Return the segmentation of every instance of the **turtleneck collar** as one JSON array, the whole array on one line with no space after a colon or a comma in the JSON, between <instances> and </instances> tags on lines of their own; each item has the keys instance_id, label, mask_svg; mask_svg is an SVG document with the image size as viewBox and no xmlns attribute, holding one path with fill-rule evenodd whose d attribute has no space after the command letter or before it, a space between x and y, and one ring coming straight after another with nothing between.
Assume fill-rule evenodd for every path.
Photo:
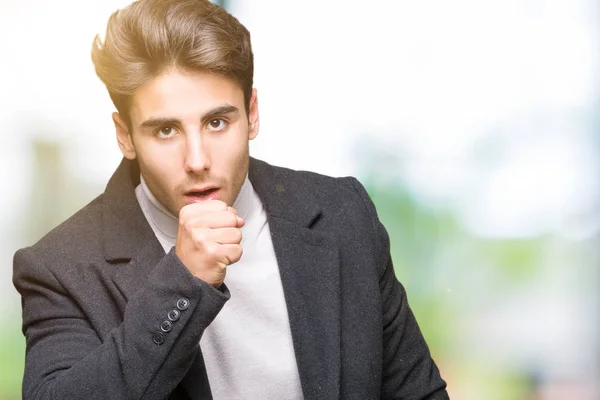
<instances>
[{"instance_id":1,"label":"turtleneck collar","mask_svg":"<svg viewBox=\"0 0 600 400\"><path fill-rule=\"evenodd\" d=\"M239 216L247 222L250 220L257 210L257 204L258 197L255 193L252 185L247 174L245 180L232 207L236 210Z\"/></svg>"},{"instance_id":2,"label":"turtleneck collar","mask_svg":"<svg viewBox=\"0 0 600 400\"><path fill-rule=\"evenodd\" d=\"M137 196L143 211L154 230L158 229L163 234L174 241L177 237L178 223L178 219L157 200L150 190L142 176L140 176L140 184L136 191Z\"/></svg>"}]
</instances>

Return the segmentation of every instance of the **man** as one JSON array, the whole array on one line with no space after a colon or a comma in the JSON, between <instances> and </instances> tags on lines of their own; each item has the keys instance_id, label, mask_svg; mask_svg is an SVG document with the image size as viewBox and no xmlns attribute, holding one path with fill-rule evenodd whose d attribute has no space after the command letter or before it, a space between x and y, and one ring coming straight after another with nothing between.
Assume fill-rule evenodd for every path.
<instances>
[{"instance_id":1,"label":"man","mask_svg":"<svg viewBox=\"0 0 600 400\"><path fill-rule=\"evenodd\" d=\"M333 178L275 167L249 157L248 143L259 131L258 98L253 86L253 59L248 31L232 16L206 0L141 0L111 15L104 42L97 38L91 52L97 73L107 88L118 112L113 114L118 144L124 157L104 193L33 246L16 252L14 263L14 284L22 296L23 328L27 343L23 398L32 399L447 399L444 383L408 306L403 286L395 279L387 235L364 188L354 178Z\"/></svg>"}]
</instances>

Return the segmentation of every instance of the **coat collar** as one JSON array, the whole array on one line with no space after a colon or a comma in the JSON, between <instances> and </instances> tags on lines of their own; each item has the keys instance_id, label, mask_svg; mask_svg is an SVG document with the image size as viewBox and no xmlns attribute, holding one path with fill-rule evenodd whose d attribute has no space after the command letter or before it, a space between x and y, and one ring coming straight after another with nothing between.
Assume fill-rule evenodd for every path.
<instances>
[{"instance_id":1,"label":"coat collar","mask_svg":"<svg viewBox=\"0 0 600 400\"><path fill-rule=\"evenodd\" d=\"M249 178L254 188L266 209L268 217L282 218L294 224L304 227L309 227L318 219L321 214L321 208L315 201L311 194L299 189L296 181L289 178L293 171L279 167L274 167L265 162L252 158L251 157L249 169Z\"/></svg>"}]
</instances>

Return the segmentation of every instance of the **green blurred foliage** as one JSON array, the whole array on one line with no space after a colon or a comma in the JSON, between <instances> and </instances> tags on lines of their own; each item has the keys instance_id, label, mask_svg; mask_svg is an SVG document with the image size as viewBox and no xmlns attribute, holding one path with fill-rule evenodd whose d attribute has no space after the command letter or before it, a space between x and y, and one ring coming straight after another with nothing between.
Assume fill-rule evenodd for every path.
<instances>
[{"instance_id":1,"label":"green blurred foliage","mask_svg":"<svg viewBox=\"0 0 600 400\"><path fill-rule=\"evenodd\" d=\"M365 186L376 206L379 217L385 226L390 237L391 252L397 276L407 289L410 303L433 353L438 355L445 348L452 329L452 310L446 308L451 305L442 301L434 282L436 278L436 264L443 238L453 237L457 230L456 224L450 216L437 214L421 206L403 187L378 184L375 180L364 180Z\"/></svg>"},{"instance_id":2,"label":"green blurred foliage","mask_svg":"<svg viewBox=\"0 0 600 400\"><path fill-rule=\"evenodd\" d=\"M9 318L5 318L3 326L6 327L0 333L0 353L2 357L0 364L0 400L15 400L21 398L21 384L24 367L25 341L20 329L20 324L15 322L21 319L20 314L16 314Z\"/></svg>"}]
</instances>

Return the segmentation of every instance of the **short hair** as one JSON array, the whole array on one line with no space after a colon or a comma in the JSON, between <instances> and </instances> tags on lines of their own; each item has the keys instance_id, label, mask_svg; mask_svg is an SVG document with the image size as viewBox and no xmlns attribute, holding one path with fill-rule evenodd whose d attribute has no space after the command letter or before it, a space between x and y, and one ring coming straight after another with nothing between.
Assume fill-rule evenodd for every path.
<instances>
[{"instance_id":1,"label":"short hair","mask_svg":"<svg viewBox=\"0 0 600 400\"><path fill-rule=\"evenodd\" d=\"M116 108L131 129L131 122L129 112L133 95L136 89L165 71L172 68L194 71L207 71L228 77L234 80L243 90L246 110L248 113L253 83L253 56L249 32L238 20L222 8L206 0L139 0L114 13L109 17L104 43L97 34L93 42L91 55L97 75L105 85Z\"/></svg>"}]
</instances>

